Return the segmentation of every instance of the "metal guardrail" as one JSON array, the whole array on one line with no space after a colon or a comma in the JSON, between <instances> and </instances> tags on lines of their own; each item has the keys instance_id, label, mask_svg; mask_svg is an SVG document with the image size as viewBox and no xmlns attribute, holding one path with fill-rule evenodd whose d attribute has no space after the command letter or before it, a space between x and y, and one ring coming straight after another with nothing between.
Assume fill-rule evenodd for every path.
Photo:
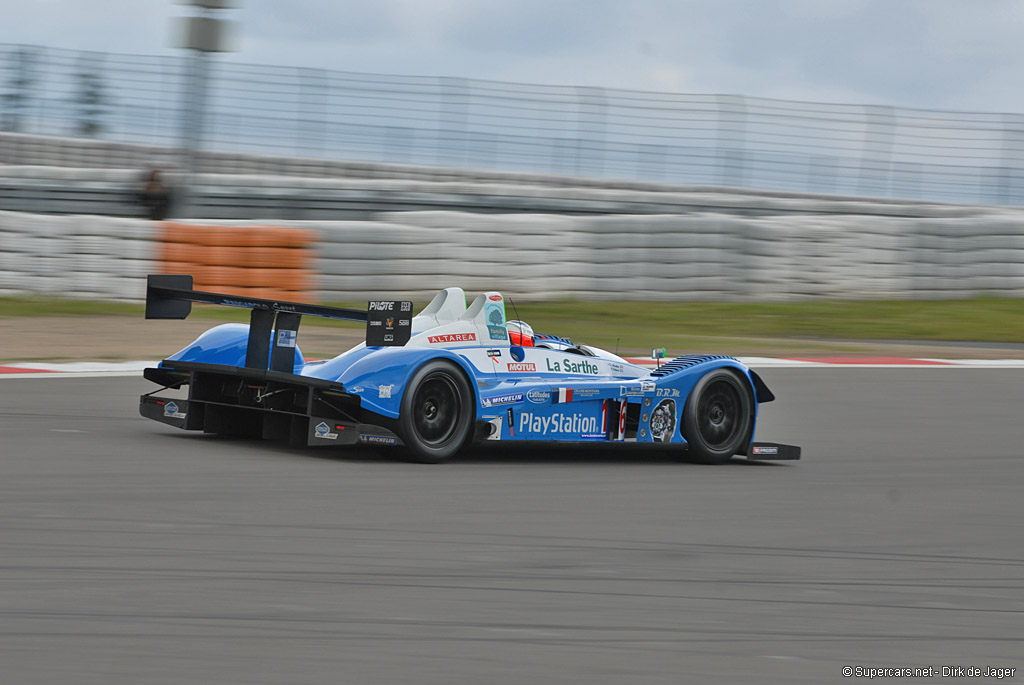
<instances>
[{"instance_id":1,"label":"metal guardrail","mask_svg":"<svg viewBox=\"0 0 1024 685\"><path fill-rule=\"evenodd\" d=\"M1024 115L941 111L883 106L812 103L728 95L681 94L519 84L457 78L371 74L218 62L213 72L205 148L322 158L703 184L992 204L1024 204ZM180 125L185 59L93 53L31 46L0 45L0 130L49 135L91 136L102 140L175 145Z\"/></svg>"}]
</instances>

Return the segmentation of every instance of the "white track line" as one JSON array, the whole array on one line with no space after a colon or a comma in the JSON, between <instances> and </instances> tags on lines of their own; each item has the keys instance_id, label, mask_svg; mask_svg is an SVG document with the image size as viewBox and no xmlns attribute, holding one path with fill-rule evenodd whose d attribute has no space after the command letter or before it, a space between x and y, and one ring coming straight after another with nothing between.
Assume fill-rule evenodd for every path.
<instances>
[{"instance_id":1,"label":"white track line","mask_svg":"<svg viewBox=\"0 0 1024 685\"><path fill-rule=\"evenodd\" d=\"M992 369L1024 369L1024 359L907 359L907 363L832 363L821 361L752 357L738 357L739 361L753 368L796 368L945 369L955 368ZM156 366L157 361L129 361L125 362L91 362L45 363L21 362L5 364L0 363L0 379L36 378L61 378L140 377L143 369ZM657 366L656 362L644 360L643 366L653 369ZM4 372L4 368L20 370L13 372Z\"/></svg>"}]
</instances>

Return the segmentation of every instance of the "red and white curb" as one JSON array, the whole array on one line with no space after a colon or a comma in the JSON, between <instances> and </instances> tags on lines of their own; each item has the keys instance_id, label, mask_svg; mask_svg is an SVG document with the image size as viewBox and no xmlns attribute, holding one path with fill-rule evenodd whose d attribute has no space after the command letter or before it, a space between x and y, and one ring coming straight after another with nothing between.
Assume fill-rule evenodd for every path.
<instances>
[{"instance_id":1,"label":"red and white curb","mask_svg":"<svg viewBox=\"0 0 1024 685\"><path fill-rule=\"evenodd\" d=\"M848 357L796 358L739 357L739 361L753 368L949 368L957 367L1013 369L1024 368L1024 359L949 359L927 358L875 357L852 358ZM24 362L0 364L0 378L117 377L140 376L143 369L158 365L157 361L127 361L123 362L64 362L58 363ZM628 362L649 368L656 368L660 361L648 358L627 358ZM664 359L660 365L672 360Z\"/></svg>"},{"instance_id":2,"label":"red and white curb","mask_svg":"<svg viewBox=\"0 0 1024 685\"><path fill-rule=\"evenodd\" d=\"M55 363L33 362L24 362L0 364L0 378L31 378L64 377L72 376L85 378L92 377L120 377L141 376L142 370L149 367L155 366L158 362L152 361L127 361L125 362L67 362Z\"/></svg>"}]
</instances>

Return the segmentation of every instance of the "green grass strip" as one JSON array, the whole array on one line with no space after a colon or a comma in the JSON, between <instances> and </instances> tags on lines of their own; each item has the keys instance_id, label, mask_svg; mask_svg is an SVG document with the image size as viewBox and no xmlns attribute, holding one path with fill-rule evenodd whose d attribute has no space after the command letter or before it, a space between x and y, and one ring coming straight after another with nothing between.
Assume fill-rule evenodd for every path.
<instances>
[{"instance_id":1,"label":"green grass strip","mask_svg":"<svg viewBox=\"0 0 1024 685\"><path fill-rule=\"evenodd\" d=\"M517 303L518 314L539 332L553 333L604 347L640 348L665 345L687 338L765 338L992 342L1024 344L1024 299L980 297L967 299L930 301L850 301L822 300L776 303L667 302L589 302L578 301ZM142 317L143 306L135 304L27 297L0 298L0 317L118 315ZM194 317L220 321L248 321L247 310L220 307L194 306ZM356 327L361 325L306 317L302 325ZM514 319L514 310L509 305L507 315Z\"/></svg>"}]
</instances>

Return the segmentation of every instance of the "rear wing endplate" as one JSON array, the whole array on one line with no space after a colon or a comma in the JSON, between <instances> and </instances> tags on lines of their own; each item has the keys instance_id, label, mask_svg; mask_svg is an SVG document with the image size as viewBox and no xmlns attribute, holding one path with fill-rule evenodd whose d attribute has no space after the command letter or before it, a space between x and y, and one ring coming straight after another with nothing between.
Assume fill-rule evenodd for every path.
<instances>
[{"instance_id":1,"label":"rear wing endplate","mask_svg":"<svg viewBox=\"0 0 1024 685\"><path fill-rule=\"evenodd\" d=\"M185 319L191 312L191 303L196 302L251 309L251 313L245 367L292 373L294 368L294 354L299 323L303 315L331 319L368 323L368 344L372 321L378 321L372 328L373 337L377 336L383 323L393 329L388 340L377 345L404 345L410 338L409 314L399 321L397 316L381 322L375 312L335 307L272 300L193 290L193 279L191 275L148 275L147 283L145 319ZM390 309L407 311L411 309L412 302L394 302Z\"/></svg>"}]
</instances>

